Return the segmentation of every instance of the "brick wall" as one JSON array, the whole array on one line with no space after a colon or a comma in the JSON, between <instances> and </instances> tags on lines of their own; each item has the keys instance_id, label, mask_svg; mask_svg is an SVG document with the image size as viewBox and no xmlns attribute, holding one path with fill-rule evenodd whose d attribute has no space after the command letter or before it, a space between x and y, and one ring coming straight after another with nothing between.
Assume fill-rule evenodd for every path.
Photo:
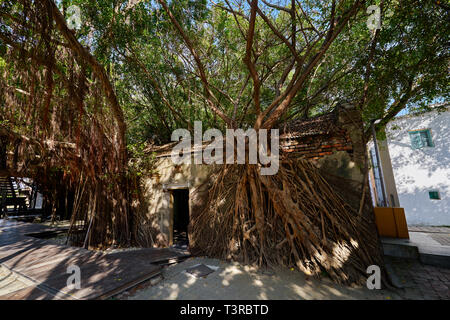
<instances>
[{"instance_id":1,"label":"brick wall","mask_svg":"<svg viewBox=\"0 0 450 320\"><path fill-rule=\"evenodd\" d=\"M354 107L347 105L343 105L331 113L310 119L302 120L297 120L280 128L280 148L282 157L290 159L307 159L314 162L321 171L323 176L337 194L345 200L347 204L357 212L360 210L363 186L365 177L364 172L366 152L366 148L363 137L364 129L360 112ZM363 215L368 219L373 219L373 213L370 198L370 194L366 191L363 211Z\"/></svg>"},{"instance_id":2,"label":"brick wall","mask_svg":"<svg viewBox=\"0 0 450 320\"><path fill-rule=\"evenodd\" d=\"M300 158L313 160L317 160L340 151L346 151L353 159L354 151L359 154L361 141L355 133L362 132L362 124L360 114L353 108L338 108L334 112L310 119L292 121L282 128L280 134L280 148L286 158Z\"/></svg>"},{"instance_id":3,"label":"brick wall","mask_svg":"<svg viewBox=\"0 0 450 320\"><path fill-rule=\"evenodd\" d=\"M302 137L290 138L280 138L280 149L290 158L300 158L317 160L325 156L332 155L334 152L341 151L353 152L353 145L349 135L345 129L339 129L330 134L320 134Z\"/></svg>"}]
</instances>

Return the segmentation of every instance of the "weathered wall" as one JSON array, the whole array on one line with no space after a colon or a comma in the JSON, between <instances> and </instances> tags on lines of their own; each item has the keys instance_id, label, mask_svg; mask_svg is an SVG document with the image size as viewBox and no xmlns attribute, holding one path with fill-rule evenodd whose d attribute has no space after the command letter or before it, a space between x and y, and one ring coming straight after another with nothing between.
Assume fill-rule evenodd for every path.
<instances>
[{"instance_id":1,"label":"weathered wall","mask_svg":"<svg viewBox=\"0 0 450 320\"><path fill-rule=\"evenodd\" d=\"M339 129L332 133L324 135L312 135L300 138L292 139L286 139L280 142L280 147L284 152L291 153L296 157L308 159L317 160L325 156L333 154L336 151L352 151L352 143L350 138L345 129Z\"/></svg>"},{"instance_id":2,"label":"weathered wall","mask_svg":"<svg viewBox=\"0 0 450 320\"><path fill-rule=\"evenodd\" d=\"M208 178L209 174L213 167L206 165L184 164L178 165L174 165L170 157L159 157L156 162L156 173L150 177L144 179L143 184L144 195L146 202L148 219L156 222L161 233L156 240L159 245L168 245L172 243L172 225L173 221L172 200L171 190L176 189L187 189L191 192Z\"/></svg>"},{"instance_id":3,"label":"weathered wall","mask_svg":"<svg viewBox=\"0 0 450 320\"><path fill-rule=\"evenodd\" d=\"M411 225L450 225L450 110L442 113L434 111L414 116L403 116L390 123L387 128L387 138L395 180L399 197L400 205L405 208L407 223ZM412 149L408 130L431 129L431 133L434 147L426 147L419 149ZM429 199L428 191L439 190L441 200L433 200Z\"/></svg>"},{"instance_id":4,"label":"weathered wall","mask_svg":"<svg viewBox=\"0 0 450 320\"><path fill-rule=\"evenodd\" d=\"M364 206L360 208L363 194L364 174L367 158L366 145L364 141L364 136L363 123L360 112L357 109L350 106L338 108L337 130L336 135L345 136L347 144L343 149L339 148L335 148L333 154L324 157L318 160L318 165L322 170L329 183L333 186L336 192L356 211L363 210L362 215L368 220L373 219L373 209L369 191L365 192Z\"/></svg>"},{"instance_id":5,"label":"weathered wall","mask_svg":"<svg viewBox=\"0 0 450 320\"><path fill-rule=\"evenodd\" d=\"M307 159L315 162L326 174L328 179L342 196L346 196L350 205L356 209L359 207L363 177L362 173L365 154L365 147L362 142L362 122L359 112L353 108L340 108L336 114L321 122L326 128L313 129L307 136L302 132L289 137L280 135L280 148L284 153L282 157ZM178 188L185 188L189 189L190 212L195 212L202 202L208 192L209 184L204 184L202 190L198 187L205 182L216 167L208 165L183 164L177 166L172 163L170 155L166 154L157 159L156 168L156 174L144 180L144 196L146 200L148 218L159 224L160 234L157 239L159 245L168 245L172 243L172 230L173 214L171 194L170 190Z\"/></svg>"},{"instance_id":6,"label":"weathered wall","mask_svg":"<svg viewBox=\"0 0 450 320\"><path fill-rule=\"evenodd\" d=\"M320 167L325 171L331 174L354 181L358 184L363 183L363 169L364 165L366 148L363 142L362 120L360 114L355 108L349 107L341 107L337 111L334 117L330 117L327 122L334 122L330 125L326 124L321 130L311 130L312 133L305 135L298 134L280 135L280 149L284 151L289 158L301 158L314 161Z\"/></svg>"}]
</instances>

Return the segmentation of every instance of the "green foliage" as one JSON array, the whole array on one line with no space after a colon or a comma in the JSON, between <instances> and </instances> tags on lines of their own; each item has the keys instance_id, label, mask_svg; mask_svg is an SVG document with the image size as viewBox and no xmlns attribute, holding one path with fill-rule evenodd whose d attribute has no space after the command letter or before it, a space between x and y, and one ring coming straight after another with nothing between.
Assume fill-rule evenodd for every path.
<instances>
[{"instance_id":1,"label":"green foliage","mask_svg":"<svg viewBox=\"0 0 450 320\"><path fill-rule=\"evenodd\" d=\"M314 106L309 113L328 111L343 101L359 105L362 100L366 79L368 83L367 99L361 107L367 126L372 119L385 118L387 122L405 109L411 112L429 109L429 105L437 101L447 101L449 96L449 86L450 80L448 71L449 55L448 45L450 38L450 22L449 11L439 6L433 1L400 0L383 1L382 17L381 15L382 26L377 35L366 27L367 14L363 14L334 42L323 62L310 80L308 91L311 98L308 98L306 92L301 92L297 97L296 102L299 107L292 110L294 114L306 103ZM326 90L315 96L314 93L327 84ZM371 45L375 42L373 54L371 56ZM334 82L329 85L330 80Z\"/></svg>"},{"instance_id":2,"label":"green foliage","mask_svg":"<svg viewBox=\"0 0 450 320\"><path fill-rule=\"evenodd\" d=\"M386 117L387 121L403 110L426 111L431 102L447 100L449 95L448 50L450 23L449 12L434 1L402 0L387 0L382 2L382 27L376 35L366 27L368 14L362 9L332 44L325 56L292 101L286 120L328 112L343 101L359 105L367 95L361 108L367 124L373 119ZM178 128L188 128L195 120L202 120L204 130L213 127L225 130L225 125L208 107L204 95L204 89L194 62L182 38L156 1L139 1L132 6L125 0L65 0L57 3L61 9L77 4L82 10L82 28L76 31L76 36L108 70L127 121L127 138L129 144L135 146L146 142L160 144L169 142L172 131ZM251 127L255 120L253 109L253 84L244 61L248 21L239 14L248 15L248 6L238 1L228 1L238 14L234 15L223 8L228 6L223 0L213 4L204 0L173 0L167 4L199 53L212 89L224 113L235 119L239 127ZM255 65L261 80L261 109L267 108L279 93L285 89L294 72L289 73L285 82L279 83L285 69L294 58L288 47L281 42L261 17L257 14L254 43ZM330 2L309 0L301 2L302 8L310 14L310 20L302 16L300 7L296 7L298 16L295 48L300 51L307 43L304 37L314 38L315 32L326 33L330 11ZM289 14L284 11L261 5L262 9L279 32L289 38L292 26ZM343 1L336 14L342 14L353 2ZM311 48L311 55L321 50L319 42ZM0 58L0 70L6 67ZM300 33L299 24L306 28ZM370 3L381 5L381 0ZM0 41L0 53L4 46ZM368 87L366 94L364 90L366 82Z\"/></svg>"},{"instance_id":3,"label":"green foliage","mask_svg":"<svg viewBox=\"0 0 450 320\"><path fill-rule=\"evenodd\" d=\"M152 174L154 171L154 166L156 158L156 153L151 153L147 151L148 145L144 143L135 143L133 144L128 144L129 162L129 172L130 174L138 177Z\"/></svg>"}]
</instances>

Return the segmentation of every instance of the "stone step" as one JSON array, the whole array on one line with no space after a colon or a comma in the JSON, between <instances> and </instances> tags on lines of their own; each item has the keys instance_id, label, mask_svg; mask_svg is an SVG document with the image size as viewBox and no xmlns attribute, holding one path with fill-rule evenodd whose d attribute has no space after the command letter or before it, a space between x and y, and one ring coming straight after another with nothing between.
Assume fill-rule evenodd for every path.
<instances>
[{"instance_id":1,"label":"stone step","mask_svg":"<svg viewBox=\"0 0 450 320\"><path fill-rule=\"evenodd\" d=\"M418 247L406 239L383 238L381 239L384 253L387 256L410 259L419 259L419 252Z\"/></svg>"},{"instance_id":2,"label":"stone step","mask_svg":"<svg viewBox=\"0 0 450 320\"><path fill-rule=\"evenodd\" d=\"M424 264L438 267L449 268L450 270L450 248L447 246L433 246L415 242L405 239L381 238L384 254L384 255L393 257L418 260Z\"/></svg>"}]
</instances>

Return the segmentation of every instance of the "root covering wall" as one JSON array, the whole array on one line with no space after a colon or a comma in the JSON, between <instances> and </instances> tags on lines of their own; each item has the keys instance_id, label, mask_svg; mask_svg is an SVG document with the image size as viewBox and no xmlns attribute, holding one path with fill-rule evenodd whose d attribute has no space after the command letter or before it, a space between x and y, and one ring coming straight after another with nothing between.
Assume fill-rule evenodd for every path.
<instances>
[{"instance_id":1,"label":"root covering wall","mask_svg":"<svg viewBox=\"0 0 450 320\"><path fill-rule=\"evenodd\" d=\"M274 252L270 237L277 238L279 249L286 250L288 258L279 260L283 264L295 264L304 271L316 274L323 268L344 282L355 282L356 274L367 267L363 263L374 263L379 257L376 229L374 223L369 192L363 192L365 159L366 155L362 129L362 121L358 111L353 108L342 107L330 114L307 120L291 122L280 128L280 145L284 178L257 178L258 171L250 166L234 169L229 167L240 165L230 165L225 171L223 166L185 164L177 166L172 163L169 154L159 156L155 175L144 180L148 220L158 229L157 245L172 245L173 212L171 190L182 188L189 189L190 224L189 231L191 250L195 253L209 254L224 258L243 260L247 262L273 263ZM302 225L310 231L301 230L301 226L284 217L274 219L278 211L291 211L294 217L298 206L304 215L306 210L313 210L305 215L305 219L310 219ZM293 198L286 203L278 201L276 194L283 195L287 188L303 199ZM228 234L221 234L225 228L241 228L247 230L235 238L226 239ZM342 229L340 220L353 219L351 231ZM362 243L363 234L369 234L368 247L358 250L358 242ZM268 221L275 221L277 230L264 234ZM289 245L301 247L298 253L289 258ZM282 232L291 233L296 242L289 240L283 241ZM222 179L226 186L223 192L229 195L223 197L217 179ZM260 243L261 248L247 248L248 242ZM224 213L231 214L230 218L218 219L213 218ZM301 233L310 232L311 240L305 241ZM343 266L349 267L348 276L339 269ZM259 210L253 203L263 204L261 212L250 212ZM308 263L299 262L302 256L309 257ZM242 218L232 217L234 212L243 214ZM311 201L311 207L297 201ZM211 202L211 193L220 200ZM289 185L283 186L283 181L288 176ZM318 219L325 212L331 216ZM242 190L244 198L237 200ZM261 194L261 199L256 199L255 195ZM376 253L372 259L370 251ZM321 190L314 190L317 184ZM333 208L333 202L340 208ZM230 227L233 223L241 226ZM245 205L235 205L247 201ZM308 188L315 191L309 193ZM361 217L356 217L359 211Z\"/></svg>"}]
</instances>

